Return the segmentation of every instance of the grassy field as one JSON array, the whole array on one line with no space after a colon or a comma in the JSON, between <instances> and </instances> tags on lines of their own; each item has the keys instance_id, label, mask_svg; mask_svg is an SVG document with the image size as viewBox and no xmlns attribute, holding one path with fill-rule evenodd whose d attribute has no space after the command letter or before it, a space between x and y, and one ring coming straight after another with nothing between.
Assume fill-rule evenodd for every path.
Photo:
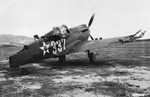
<instances>
[{"instance_id":1,"label":"grassy field","mask_svg":"<svg viewBox=\"0 0 150 97\"><path fill-rule=\"evenodd\" d=\"M20 70L13 70L9 69L8 61L0 61L0 96L3 97L149 97L150 95L150 41L140 41L138 42L134 42L121 45L113 45L109 47L101 48L100 47L100 51L97 51L96 62L92 64L89 63L86 53L82 53L72 54L67 56L67 61L62 63L58 63L56 59L49 59L42 61L44 62L28 64L28 67L24 67L29 71L27 75L20 75ZM3 55L7 55L7 52L12 53L16 52L19 48L15 49L15 47L6 47L3 51Z\"/></svg>"}]
</instances>

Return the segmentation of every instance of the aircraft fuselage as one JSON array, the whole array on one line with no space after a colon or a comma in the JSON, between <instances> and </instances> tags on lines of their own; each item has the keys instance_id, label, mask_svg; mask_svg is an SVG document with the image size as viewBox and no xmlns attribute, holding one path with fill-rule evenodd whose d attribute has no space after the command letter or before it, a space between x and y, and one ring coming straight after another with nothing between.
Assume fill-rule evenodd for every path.
<instances>
[{"instance_id":1,"label":"aircraft fuselage","mask_svg":"<svg viewBox=\"0 0 150 97\"><path fill-rule=\"evenodd\" d=\"M57 57L66 55L70 53L73 53L78 46L84 42L89 40L88 39L90 34L90 32L87 26L85 25L81 25L79 26L70 28L69 31L70 32L66 34L66 37L60 37L56 35L55 36L55 31L53 30L49 32L44 36L43 37L45 38L41 38L28 45L25 45L23 49L17 53L11 56L10 57L10 67L11 67L15 68L25 64L34 62L49 58L57 58ZM48 37L46 40L45 37Z\"/></svg>"}]
</instances>

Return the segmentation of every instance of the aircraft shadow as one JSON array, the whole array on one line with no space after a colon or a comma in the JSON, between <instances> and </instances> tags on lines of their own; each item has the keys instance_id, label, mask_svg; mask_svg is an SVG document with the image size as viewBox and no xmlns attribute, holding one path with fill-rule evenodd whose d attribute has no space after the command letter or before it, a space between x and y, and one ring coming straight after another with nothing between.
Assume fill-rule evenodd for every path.
<instances>
[{"instance_id":1,"label":"aircraft shadow","mask_svg":"<svg viewBox=\"0 0 150 97\"><path fill-rule=\"evenodd\" d=\"M86 69L103 68L107 68L114 67L119 65L121 66L125 66L131 68L133 68L137 66L141 66L146 65L150 63L150 61L146 61L134 60L97 60L96 62L92 63L90 63L88 59L68 59L70 60L66 60L66 62L59 62L56 60L46 60L36 63L35 64L36 64L40 65L36 67L37 66L24 67L23 69L14 69L6 68L4 69L8 71L7 75L10 76L18 76L25 75L36 74L40 74L46 70L48 71L57 70L65 70L67 68L71 70L72 69L77 69L79 68ZM23 70L23 73L25 74L22 74L22 70ZM46 74L47 76L47 73L44 73L44 75ZM33 64L35 63L30 63Z\"/></svg>"}]
</instances>

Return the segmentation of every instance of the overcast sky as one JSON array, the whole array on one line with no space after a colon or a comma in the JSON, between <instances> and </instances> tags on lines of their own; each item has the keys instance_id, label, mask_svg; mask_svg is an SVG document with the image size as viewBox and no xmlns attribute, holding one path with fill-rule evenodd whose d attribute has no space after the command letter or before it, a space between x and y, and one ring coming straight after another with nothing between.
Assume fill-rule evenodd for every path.
<instances>
[{"instance_id":1,"label":"overcast sky","mask_svg":"<svg viewBox=\"0 0 150 97\"><path fill-rule=\"evenodd\" d=\"M91 27L91 33L93 37L102 37L104 38L121 36L133 34L140 29L147 30L146 34L145 34L144 38L150 38L150 0L0 0L0 34L4 34L23 35L32 37L34 34L38 34L39 36L43 35L49 31L55 26L59 26L63 24L66 24L69 28L75 26L77 26L81 24L88 24L88 22L93 13L95 13L95 18Z\"/></svg>"}]
</instances>

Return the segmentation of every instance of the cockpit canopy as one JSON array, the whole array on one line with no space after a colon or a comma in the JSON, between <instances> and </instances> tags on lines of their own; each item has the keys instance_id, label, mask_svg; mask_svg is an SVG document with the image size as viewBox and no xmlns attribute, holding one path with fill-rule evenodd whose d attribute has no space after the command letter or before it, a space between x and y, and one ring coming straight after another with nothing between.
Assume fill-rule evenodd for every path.
<instances>
[{"instance_id":1,"label":"cockpit canopy","mask_svg":"<svg viewBox=\"0 0 150 97\"><path fill-rule=\"evenodd\" d=\"M53 30L52 30L45 35L40 38L48 39L48 41L51 37L55 36L61 38L63 38L67 36L67 34L69 34L70 33L68 27L65 25L61 25L63 26L54 27Z\"/></svg>"},{"instance_id":2,"label":"cockpit canopy","mask_svg":"<svg viewBox=\"0 0 150 97\"><path fill-rule=\"evenodd\" d=\"M53 35L62 35L60 36L65 37L65 34L69 33L68 27L65 25L61 25L63 26L55 27L53 29L54 32Z\"/></svg>"}]
</instances>

